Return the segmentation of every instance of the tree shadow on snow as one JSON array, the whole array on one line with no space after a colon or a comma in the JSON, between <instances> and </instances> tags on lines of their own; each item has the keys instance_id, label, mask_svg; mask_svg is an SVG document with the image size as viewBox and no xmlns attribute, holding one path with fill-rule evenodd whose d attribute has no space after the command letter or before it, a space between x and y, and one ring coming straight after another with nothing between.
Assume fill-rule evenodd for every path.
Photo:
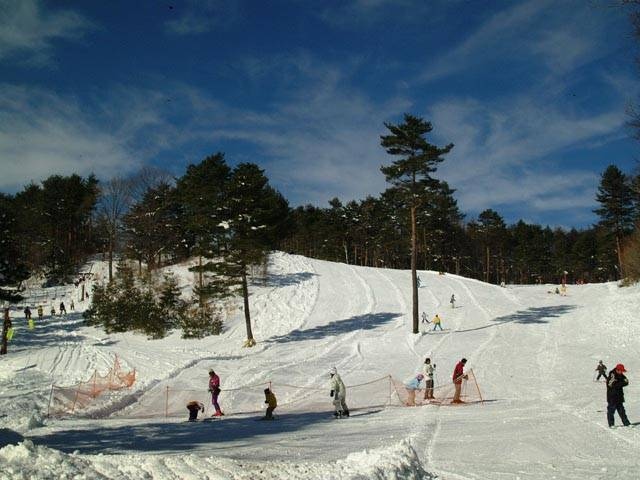
<instances>
[{"instance_id":1,"label":"tree shadow on snow","mask_svg":"<svg viewBox=\"0 0 640 480\"><path fill-rule=\"evenodd\" d=\"M77 330L84 325L84 320L81 313L76 313L72 312L65 317L53 317L45 316L43 320L34 319L34 329L29 330L27 322L24 318L13 320L14 336L9 345L10 350L18 351L28 348L47 346L56 346L63 342L67 343L72 342L84 342L87 338L83 335L78 334Z\"/></svg>"},{"instance_id":2,"label":"tree shadow on snow","mask_svg":"<svg viewBox=\"0 0 640 480\"><path fill-rule=\"evenodd\" d=\"M576 308L574 305L557 305L559 306L536 307L532 307L525 310L518 311L512 314L498 317L492 319L493 323L479 327L462 330L455 330L459 333L479 330L502 325L509 323L515 323L528 325L533 324L545 324L549 323L550 319L558 317L567 313Z\"/></svg>"},{"instance_id":3,"label":"tree shadow on snow","mask_svg":"<svg viewBox=\"0 0 640 480\"><path fill-rule=\"evenodd\" d=\"M27 437L38 445L43 445L69 453L77 451L83 454L143 452L184 451L204 445L217 446L221 448L236 448L237 444L228 442L249 441L257 441L260 437L276 434L288 433L308 428L312 424L327 422L335 422L330 411L322 412L280 414L275 421L260 421L260 416L230 416L218 420L190 422L185 421L176 423L158 422L108 427L109 420L94 424L87 428L56 431L48 434Z\"/></svg>"},{"instance_id":4,"label":"tree shadow on snow","mask_svg":"<svg viewBox=\"0 0 640 480\"><path fill-rule=\"evenodd\" d=\"M286 274L281 275L279 274L269 274L264 281L263 285L267 286L278 287L284 287L289 286L296 285L308 280L317 275L313 273L309 272L298 272L300 273Z\"/></svg>"},{"instance_id":5,"label":"tree shadow on snow","mask_svg":"<svg viewBox=\"0 0 640 480\"><path fill-rule=\"evenodd\" d=\"M379 313L374 313L359 315L346 319L333 321L327 324L303 330L296 329L284 335L271 337L265 341L268 343L282 343L318 339L350 332L356 330L369 330L374 329L395 319L402 316L402 313L381 312Z\"/></svg>"}]
</instances>

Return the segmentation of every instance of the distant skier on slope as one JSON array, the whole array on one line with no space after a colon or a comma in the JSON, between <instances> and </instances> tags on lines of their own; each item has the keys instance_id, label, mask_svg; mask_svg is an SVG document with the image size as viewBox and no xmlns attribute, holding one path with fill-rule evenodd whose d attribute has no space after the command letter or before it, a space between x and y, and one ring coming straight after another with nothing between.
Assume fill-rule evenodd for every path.
<instances>
[{"instance_id":1,"label":"distant skier on slope","mask_svg":"<svg viewBox=\"0 0 640 480\"><path fill-rule=\"evenodd\" d=\"M434 331L439 327L442 332L442 330L441 319L437 313L431 322L434 324L433 331Z\"/></svg>"},{"instance_id":2,"label":"distant skier on slope","mask_svg":"<svg viewBox=\"0 0 640 480\"><path fill-rule=\"evenodd\" d=\"M424 374L425 378L425 392L424 399L427 400L435 398L433 394L434 382L434 376L436 365L431 363L431 358L427 357L424 364L423 369Z\"/></svg>"},{"instance_id":3,"label":"distant skier on slope","mask_svg":"<svg viewBox=\"0 0 640 480\"><path fill-rule=\"evenodd\" d=\"M630 425L624 406L624 395L623 388L628 385L628 380L624 374L626 370L623 364L617 364L615 368L610 371L607 380L607 419L609 427L614 427L614 413L617 411L625 427Z\"/></svg>"},{"instance_id":4,"label":"distant skier on slope","mask_svg":"<svg viewBox=\"0 0 640 480\"><path fill-rule=\"evenodd\" d=\"M464 403L460 398L461 395L462 381L468 379L468 375L464 373L464 367L467 362L466 358L462 358L455 366L452 378L455 387L455 391L452 403Z\"/></svg>"},{"instance_id":5,"label":"distant skier on slope","mask_svg":"<svg viewBox=\"0 0 640 480\"><path fill-rule=\"evenodd\" d=\"M218 398L221 391L220 386L220 380L218 376L212 368L209 372L209 384L208 389L211 394L211 398L212 404L215 410L214 414L211 416L220 416L224 415L221 411L220 407L218 403Z\"/></svg>"},{"instance_id":6,"label":"distant skier on slope","mask_svg":"<svg viewBox=\"0 0 640 480\"><path fill-rule=\"evenodd\" d=\"M330 369L330 396L334 398L333 402L335 409L334 415L336 418L349 417L349 410L346 404L346 388L335 366Z\"/></svg>"},{"instance_id":7,"label":"distant skier on slope","mask_svg":"<svg viewBox=\"0 0 640 480\"><path fill-rule=\"evenodd\" d=\"M417 276L417 288L421 288L422 284L421 280L419 276Z\"/></svg>"},{"instance_id":8,"label":"distant skier on slope","mask_svg":"<svg viewBox=\"0 0 640 480\"><path fill-rule=\"evenodd\" d=\"M30 306L26 306L23 312L25 316L25 320L27 320L31 319L31 311L29 307Z\"/></svg>"},{"instance_id":9,"label":"distant skier on slope","mask_svg":"<svg viewBox=\"0 0 640 480\"><path fill-rule=\"evenodd\" d=\"M60 315L62 316L67 314L66 308L64 304L65 303L61 301L59 307Z\"/></svg>"},{"instance_id":10,"label":"distant skier on slope","mask_svg":"<svg viewBox=\"0 0 640 480\"><path fill-rule=\"evenodd\" d=\"M42 320L43 316L43 309L42 305L39 305L37 308L37 313L39 320Z\"/></svg>"},{"instance_id":11,"label":"distant skier on slope","mask_svg":"<svg viewBox=\"0 0 640 480\"><path fill-rule=\"evenodd\" d=\"M455 308L455 296L456 295L452 294L450 299L450 303L452 308Z\"/></svg>"},{"instance_id":12,"label":"distant skier on slope","mask_svg":"<svg viewBox=\"0 0 640 480\"><path fill-rule=\"evenodd\" d=\"M607 367L604 365L602 360L600 360L595 370L596 371L598 372L597 379L596 377L595 381L599 381L600 377L607 379Z\"/></svg>"},{"instance_id":13,"label":"distant skier on slope","mask_svg":"<svg viewBox=\"0 0 640 480\"><path fill-rule=\"evenodd\" d=\"M414 377L410 380L405 383L405 387L407 391L408 395L407 406L415 406L415 396L417 391L422 389L422 383L424 376L421 372Z\"/></svg>"}]
</instances>

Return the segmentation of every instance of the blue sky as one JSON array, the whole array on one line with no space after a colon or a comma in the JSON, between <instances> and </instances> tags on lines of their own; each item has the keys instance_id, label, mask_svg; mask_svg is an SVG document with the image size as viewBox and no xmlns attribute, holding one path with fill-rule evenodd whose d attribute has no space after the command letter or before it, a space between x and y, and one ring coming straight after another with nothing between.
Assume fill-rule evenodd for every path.
<instances>
[{"instance_id":1,"label":"blue sky","mask_svg":"<svg viewBox=\"0 0 640 480\"><path fill-rule=\"evenodd\" d=\"M209 154L223 150L229 163L257 162L293 206L309 203L324 206L335 195L344 201L378 194L387 187L378 167L393 161L379 145L379 136L386 133L383 122L398 123L406 111L434 123L430 142L456 145L435 175L455 188L460 207L470 220L487 207L495 209L510 223L519 219L554 226L588 226L594 222L595 195L601 172L612 162L629 174L637 165L637 143L626 126L628 108L639 95L639 75L634 59L638 52L625 11L604 0L538 0L508 1L454 0L235 1L231 0L74 2L70 1L0 0L0 191L12 193L51 174L94 173L103 179L132 172L146 164L164 167L177 176Z\"/></svg>"}]
</instances>

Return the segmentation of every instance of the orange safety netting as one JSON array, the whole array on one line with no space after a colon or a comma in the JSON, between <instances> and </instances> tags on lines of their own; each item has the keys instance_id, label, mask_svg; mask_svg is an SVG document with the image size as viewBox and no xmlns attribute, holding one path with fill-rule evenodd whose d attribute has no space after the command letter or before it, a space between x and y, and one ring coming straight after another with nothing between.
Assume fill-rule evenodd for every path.
<instances>
[{"instance_id":1,"label":"orange safety netting","mask_svg":"<svg viewBox=\"0 0 640 480\"><path fill-rule=\"evenodd\" d=\"M321 387L316 384L304 385L293 385L277 381L265 381L259 383L221 390L218 401L225 415L234 414L259 413L266 409L264 389L269 388L276 396L278 405L275 413L285 413L333 410L333 400L329 395L328 386ZM139 397L137 401L117 413L119 417L134 418L179 417L188 415L186 405L193 401L201 402L205 407L204 415L208 416L214 412L210 393L203 389L188 389L186 385L175 382L171 385L158 385ZM388 375L367 382L347 385L346 402L350 410L378 408L390 406L409 406L409 392L403 383ZM438 405L451 405L455 387L451 384L434 387L434 399L424 401L424 389L415 393L415 405L433 404ZM462 384L461 400L465 403L477 403L483 400L474 373L469 370L468 377Z\"/></svg>"},{"instance_id":2,"label":"orange safety netting","mask_svg":"<svg viewBox=\"0 0 640 480\"><path fill-rule=\"evenodd\" d=\"M113 391L117 391L131 387L134 383L136 379L136 371L123 372L117 356L116 355L113 365L105 375L100 375L96 369L93 374L86 382L82 382L71 386L62 386L52 385L48 410L48 414L54 416L72 414L86 410L97 403L97 399L106 392Z\"/></svg>"}]
</instances>

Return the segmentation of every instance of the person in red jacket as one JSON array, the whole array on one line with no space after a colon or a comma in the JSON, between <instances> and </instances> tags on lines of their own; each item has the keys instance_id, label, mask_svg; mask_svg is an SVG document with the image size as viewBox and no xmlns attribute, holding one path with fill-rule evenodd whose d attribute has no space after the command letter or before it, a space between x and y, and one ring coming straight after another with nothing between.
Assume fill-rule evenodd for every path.
<instances>
[{"instance_id":1,"label":"person in red jacket","mask_svg":"<svg viewBox=\"0 0 640 480\"><path fill-rule=\"evenodd\" d=\"M466 358L462 358L455 366L452 378L455 387L455 391L452 403L464 403L460 398L461 394L462 381L468 379L468 375L464 373L464 367L467 361Z\"/></svg>"},{"instance_id":2,"label":"person in red jacket","mask_svg":"<svg viewBox=\"0 0 640 480\"><path fill-rule=\"evenodd\" d=\"M221 390L220 387L220 380L218 376L214 370L209 370L209 391L212 396L212 404L216 412L211 416L219 416L223 415L223 414L218 403L218 398Z\"/></svg>"}]
</instances>

